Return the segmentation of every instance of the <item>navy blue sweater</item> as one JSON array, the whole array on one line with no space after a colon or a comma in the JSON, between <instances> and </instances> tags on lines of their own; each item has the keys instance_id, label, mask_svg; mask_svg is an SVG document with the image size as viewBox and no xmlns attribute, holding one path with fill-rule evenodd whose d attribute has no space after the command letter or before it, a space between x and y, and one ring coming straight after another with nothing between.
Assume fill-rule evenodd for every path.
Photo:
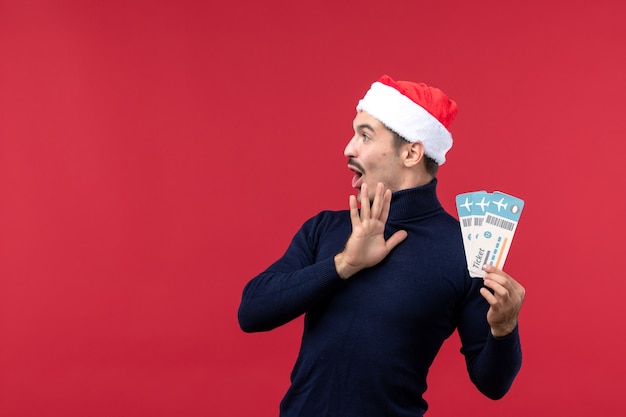
<instances>
[{"instance_id":1,"label":"navy blue sweater","mask_svg":"<svg viewBox=\"0 0 626 417\"><path fill-rule=\"evenodd\" d=\"M281 417L345 417L422 416L428 407L423 395L427 387L426 379L429 368L445 339L458 329L470 378L482 393L493 399L501 398L509 389L521 365L521 350L517 329L505 338L492 337L485 317L489 306L479 293L483 281L468 276L459 222L442 209L436 195L437 180L427 185L393 193L386 229L387 237L400 229L408 231L408 237L379 264L344 280L339 277L334 266L334 256L342 250L351 232L349 211L323 212L307 221L298 232L284 255L276 262L246 285L239 311L239 324L245 332L268 331L305 313L304 330L300 352L291 376L291 385L281 404Z\"/></svg>"}]
</instances>

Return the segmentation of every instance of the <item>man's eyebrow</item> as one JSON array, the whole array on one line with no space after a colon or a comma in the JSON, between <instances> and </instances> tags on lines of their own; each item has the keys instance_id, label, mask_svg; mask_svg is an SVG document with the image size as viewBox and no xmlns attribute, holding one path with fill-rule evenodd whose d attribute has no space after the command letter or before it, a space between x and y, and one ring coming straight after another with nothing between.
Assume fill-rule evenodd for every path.
<instances>
[{"instance_id":1,"label":"man's eyebrow","mask_svg":"<svg viewBox=\"0 0 626 417\"><path fill-rule=\"evenodd\" d=\"M355 130L363 130L367 129L373 132L375 132L374 128L370 125L366 123L362 124L360 124L356 126L355 125Z\"/></svg>"}]
</instances>

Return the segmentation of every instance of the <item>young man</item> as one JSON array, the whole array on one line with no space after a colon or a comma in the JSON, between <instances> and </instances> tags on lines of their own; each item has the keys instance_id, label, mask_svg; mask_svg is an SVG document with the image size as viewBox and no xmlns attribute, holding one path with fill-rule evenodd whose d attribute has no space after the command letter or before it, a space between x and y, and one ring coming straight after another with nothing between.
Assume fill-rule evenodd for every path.
<instances>
[{"instance_id":1,"label":"young man","mask_svg":"<svg viewBox=\"0 0 626 417\"><path fill-rule=\"evenodd\" d=\"M345 150L349 168L354 172L352 184L359 196L350 196L349 211L322 212L305 223L295 236L284 256L246 285L239 311L240 326L245 332L267 331L305 314L304 330L300 352L292 374L291 385L280 406L282 417L309 417L422 416L428 407L423 397L428 370L443 342L457 328L470 379L484 395L494 399L502 397L509 389L521 365L521 351L517 323L525 289L504 271L487 266L485 279L472 278L468 275L459 223L442 209L436 195L436 171L453 143L448 128L457 111L456 103L439 90L423 84L397 81L383 75L358 103L353 126L355 133Z\"/></svg>"}]
</instances>

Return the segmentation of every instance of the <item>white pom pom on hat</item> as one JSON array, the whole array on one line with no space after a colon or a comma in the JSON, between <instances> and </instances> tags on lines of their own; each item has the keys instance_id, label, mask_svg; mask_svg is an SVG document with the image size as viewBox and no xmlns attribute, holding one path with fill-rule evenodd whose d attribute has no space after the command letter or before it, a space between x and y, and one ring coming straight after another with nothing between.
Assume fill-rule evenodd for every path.
<instances>
[{"instance_id":1,"label":"white pom pom on hat","mask_svg":"<svg viewBox=\"0 0 626 417\"><path fill-rule=\"evenodd\" d=\"M457 104L438 89L425 84L405 81L395 81L384 74L378 81L374 82L356 107L357 111L364 111L410 142L423 142L425 154L441 166L445 161L445 154L452 146L452 137L449 131L449 127L457 112Z\"/></svg>"}]
</instances>

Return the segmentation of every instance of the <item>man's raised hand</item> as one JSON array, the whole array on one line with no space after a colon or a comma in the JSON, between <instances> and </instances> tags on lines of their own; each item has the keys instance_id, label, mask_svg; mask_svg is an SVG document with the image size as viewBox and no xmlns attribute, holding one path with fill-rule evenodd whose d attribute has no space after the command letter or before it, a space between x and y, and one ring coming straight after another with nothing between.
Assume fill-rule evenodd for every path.
<instances>
[{"instance_id":1,"label":"man's raised hand","mask_svg":"<svg viewBox=\"0 0 626 417\"><path fill-rule=\"evenodd\" d=\"M346 279L363 269L376 265L388 255L390 251L407 237L407 232L402 230L394 233L389 239L385 240L384 235L385 226L389 213L391 198L391 189L384 190L383 183L378 183L373 202L370 207L367 185L363 184L361 188L361 209L359 214L356 196L351 195L349 204L352 227L352 232L343 251L335 256L335 264L337 271L341 278Z\"/></svg>"}]
</instances>

